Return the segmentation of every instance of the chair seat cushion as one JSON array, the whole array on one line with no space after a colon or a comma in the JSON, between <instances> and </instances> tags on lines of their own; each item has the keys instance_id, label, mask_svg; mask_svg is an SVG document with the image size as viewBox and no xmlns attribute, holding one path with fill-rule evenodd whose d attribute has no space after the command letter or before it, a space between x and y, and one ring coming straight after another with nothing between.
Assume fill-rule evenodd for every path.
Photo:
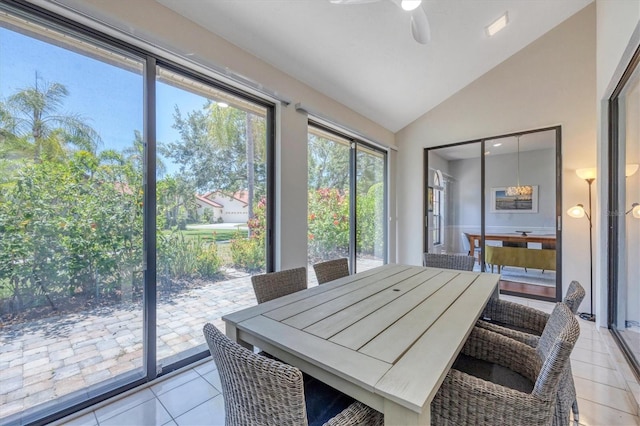
<instances>
[{"instance_id":1,"label":"chair seat cushion","mask_svg":"<svg viewBox=\"0 0 640 426\"><path fill-rule=\"evenodd\" d=\"M320 426L322 425L351 405L355 400L324 383L308 375L303 373L305 401L309 426Z\"/></svg>"},{"instance_id":2,"label":"chair seat cushion","mask_svg":"<svg viewBox=\"0 0 640 426\"><path fill-rule=\"evenodd\" d=\"M452 368L487 381L519 391L526 393L531 393L534 387L534 383L525 377L505 367L486 361L462 354L460 354L454 363Z\"/></svg>"}]
</instances>

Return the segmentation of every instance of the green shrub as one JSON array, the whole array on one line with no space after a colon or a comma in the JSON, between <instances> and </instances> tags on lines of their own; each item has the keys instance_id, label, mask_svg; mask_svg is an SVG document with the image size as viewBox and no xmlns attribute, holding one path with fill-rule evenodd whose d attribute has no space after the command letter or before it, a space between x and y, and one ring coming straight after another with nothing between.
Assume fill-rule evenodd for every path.
<instances>
[{"instance_id":1,"label":"green shrub","mask_svg":"<svg viewBox=\"0 0 640 426\"><path fill-rule=\"evenodd\" d=\"M265 237L266 233L266 200L263 198L254 206L254 217L249 219L248 224L250 237L246 238L239 230L230 242L230 248L233 266L247 271L252 273L265 271L266 265Z\"/></svg>"},{"instance_id":2,"label":"green shrub","mask_svg":"<svg viewBox=\"0 0 640 426\"><path fill-rule=\"evenodd\" d=\"M217 253L217 248L215 243L208 243L203 241L199 238L187 238L180 232L173 232L169 234L158 234L158 242L157 246L158 256L158 264L157 268L159 272L161 280L168 280L173 281L183 279L190 279L199 277L209 279L214 278L219 274L222 263L220 258Z\"/></svg>"},{"instance_id":3,"label":"green shrub","mask_svg":"<svg viewBox=\"0 0 640 426\"><path fill-rule=\"evenodd\" d=\"M251 273L263 271L265 268L265 251L264 244L259 239L251 238L243 238L239 233L237 238L231 239L230 248L233 265L234 267L243 269Z\"/></svg>"},{"instance_id":4,"label":"green shrub","mask_svg":"<svg viewBox=\"0 0 640 426\"><path fill-rule=\"evenodd\" d=\"M308 248L309 256L312 261L323 259L346 256L349 250L349 193L333 189L320 189L309 193Z\"/></svg>"},{"instance_id":5,"label":"green shrub","mask_svg":"<svg viewBox=\"0 0 640 426\"><path fill-rule=\"evenodd\" d=\"M209 279L216 278L220 273L220 269L222 265L222 261L217 252L217 245L214 243L200 244L200 252L196 255L197 267L197 271L202 278Z\"/></svg>"},{"instance_id":6,"label":"green shrub","mask_svg":"<svg viewBox=\"0 0 640 426\"><path fill-rule=\"evenodd\" d=\"M335 189L321 189L310 191L308 195L309 202L308 213L308 245L309 259L312 263L319 260L348 256L349 250L349 192ZM371 186L366 194L357 194L356 207L356 229L357 253L367 255L381 255L384 245L383 225L384 199L384 187L382 182Z\"/></svg>"},{"instance_id":7,"label":"green shrub","mask_svg":"<svg viewBox=\"0 0 640 426\"><path fill-rule=\"evenodd\" d=\"M43 162L26 165L16 173L13 184L0 192L0 278L4 283L4 292L11 291L12 304L17 311L46 303L54 307L55 300L81 294L87 297L100 297L104 295L121 295L120 286L125 284L137 294L141 293L141 282L138 277L142 262L142 192L136 189L141 186L133 176L125 176L127 170L106 166L97 166L90 153L79 151L66 163Z\"/></svg>"}]
</instances>

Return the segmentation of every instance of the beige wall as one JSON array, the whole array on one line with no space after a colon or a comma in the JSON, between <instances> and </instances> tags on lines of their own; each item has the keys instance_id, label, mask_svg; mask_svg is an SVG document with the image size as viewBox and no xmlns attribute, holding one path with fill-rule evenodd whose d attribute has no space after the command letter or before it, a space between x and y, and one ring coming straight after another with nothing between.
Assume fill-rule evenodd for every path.
<instances>
[{"instance_id":1,"label":"beige wall","mask_svg":"<svg viewBox=\"0 0 640 426\"><path fill-rule=\"evenodd\" d=\"M640 0L596 0L597 16L597 84L598 151L598 170L597 189L600 200L606 200L608 183L607 178L607 165L608 125L606 104L630 59L633 53L640 45ZM601 214L597 221L597 230L598 240L602 242L598 247L596 258L598 276L596 282L596 313L597 325L607 327L607 271L606 266L607 260L606 241L607 219L606 214ZM604 202L600 211L606 212L607 208ZM640 242L635 241L636 249Z\"/></svg>"},{"instance_id":2,"label":"beige wall","mask_svg":"<svg viewBox=\"0 0 640 426\"><path fill-rule=\"evenodd\" d=\"M301 103L313 111L357 131L378 143L388 146L394 144L394 136L391 132L244 51L152 0L119 1L89 0L59 0L60 3L106 23L122 32L147 41L177 54L186 55L205 65L212 65L217 69L228 70L258 83L292 102L289 106L281 106L282 113L278 114L276 160L277 173L276 268L283 269L306 265L307 241L307 115L296 112L294 107L295 103ZM64 14L61 10L45 0L33 0L38 4Z\"/></svg>"},{"instance_id":3,"label":"beige wall","mask_svg":"<svg viewBox=\"0 0 640 426\"><path fill-rule=\"evenodd\" d=\"M581 167L594 167L596 162L596 6L592 4L514 55L396 134L396 142L399 148L398 163L398 261L420 265L422 248L422 202L423 148L555 125L562 125L563 161L563 210L574 204L587 201L587 184L576 177L574 170ZM564 213L563 256L563 283L575 278L588 285L589 279L587 222L571 219Z\"/></svg>"}]
</instances>

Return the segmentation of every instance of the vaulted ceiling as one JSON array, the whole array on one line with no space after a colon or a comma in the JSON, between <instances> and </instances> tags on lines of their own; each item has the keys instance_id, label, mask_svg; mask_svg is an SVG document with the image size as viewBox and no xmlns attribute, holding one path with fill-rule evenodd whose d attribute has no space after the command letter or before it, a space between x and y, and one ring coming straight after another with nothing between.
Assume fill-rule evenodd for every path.
<instances>
[{"instance_id":1,"label":"vaulted ceiling","mask_svg":"<svg viewBox=\"0 0 640 426\"><path fill-rule=\"evenodd\" d=\"M431 42L421 45L413 39L410 29L410 14L404 11L392 0L383 0L359 4L334 4L327 0L156 0L161 3L297 79L347 106L393 132L398 131L589 4L593 0L424 0L422 4L431 26ZM485 27L507 11L510 20L506 28L493 37L486 36Z\"/></svg>"}]
</instances>

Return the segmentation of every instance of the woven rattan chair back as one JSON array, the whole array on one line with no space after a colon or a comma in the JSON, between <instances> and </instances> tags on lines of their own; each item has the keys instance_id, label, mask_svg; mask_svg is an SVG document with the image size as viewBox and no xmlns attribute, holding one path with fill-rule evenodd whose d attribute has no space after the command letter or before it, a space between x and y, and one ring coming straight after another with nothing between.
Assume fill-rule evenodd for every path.
<instances>
[{"instance_id":1,"label":"woven rattan chair back","mask_svg":"<svg viewBox=\"0 0 640 426\"><path fill-rule=\"evenodd\" d=\"M336 259L314 264L313 266L316 276L318 284L322 284L344 277L349 276L349 264L347 258Z\"/></svg>"},{"instance_id":2,"label":"woven rattan chair back","mask_svg":"<svg viewBox=\"0 0 640 426\"><path fill-rule=\"evenodd\" d=\"M279 361L253 353L232 341L211 324L207 323L202 330L213 359L217 367L221 383L225 408L225 426L265 425L294 426L304 426L308 424L305 400L303 376L299 369ZM355 402L326 422L324 426L352 426L356 425L383 426L384 418L382 414L359 402Z\"/></svg>"},{"instance_id":3,"label":"woven rattan chair back","mask_svg":"<svg viewBox=\"0 0 640 426\"><path fill-rule=\"evenodd\" d=\"M290 294L307 288L307 276L305 267L292 269L259 275L252 276L251 279L255 294L258 304Z\"/></svg>"},{"instance_id":4,"label":"woven rattan chair back","mask_svg":"<svg viewBox=\"0 0 640 426\"><path fill-rule=\"evenodd\" d=\"M573 280L570 284L565 297L562 302L567 305L573 314L576 314L579 307L583 300L585 296L585 290L578 281Z\"/></svg>"},{"instance_id":5,"label":"woven rattan chair back","mask_svg":"<svg viewBox=\"0 0 640 426\"><path fill-rule=\"evenodd\" d=\"M475 260L473 256L454 254L428 253L423 253L423 266L468 271L472 271L474 266Z\"/></svg>"},{"instance_id":6,"label":"woven rattan chair back","mask_svg":"<svg viewBox=\"0 0 640 426\"><path fill-rule=\"evenodd\" d=\"M566 380L569 370L569 358L580 332L580 327L573 313L564 303L557 303L547 323L535 349L542 363L532 394L544 399L555 397L561 380Z\"/></svg>"},{"instance_id":7,"label":"woven rattan chair back","mask_svg":"<svg viewBox=\"0 0 640 426\"><path fill-rule=\"evenodd\" d=\"M220 376L225 406L225 425L230 426L261 425L307 425L303 378L301 371L295 367L255 354L232 341L211 324L207 323L203 329L204 335Z\"/></svg>"}]
</instances>

